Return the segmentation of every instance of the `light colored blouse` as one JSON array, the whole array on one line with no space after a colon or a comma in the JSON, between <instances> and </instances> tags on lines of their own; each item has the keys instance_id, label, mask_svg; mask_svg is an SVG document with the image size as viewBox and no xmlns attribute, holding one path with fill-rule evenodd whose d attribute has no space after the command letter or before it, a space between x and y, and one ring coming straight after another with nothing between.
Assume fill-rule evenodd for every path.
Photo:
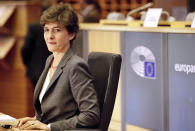
<instances>
[{"instance_id":1,"label":"light colored blouse","mask_svg":"<svg viewBox=\"0 0 195 131\"><path fill-rule=\"evenodd\" d=\"M45 94L50 82L50 76L49 78L50 74L50 68L48 72L45 80L42 88L40 93L39 98L40 104L42 101L42 99L44 95Z\"/></svg>"}]
</instances>

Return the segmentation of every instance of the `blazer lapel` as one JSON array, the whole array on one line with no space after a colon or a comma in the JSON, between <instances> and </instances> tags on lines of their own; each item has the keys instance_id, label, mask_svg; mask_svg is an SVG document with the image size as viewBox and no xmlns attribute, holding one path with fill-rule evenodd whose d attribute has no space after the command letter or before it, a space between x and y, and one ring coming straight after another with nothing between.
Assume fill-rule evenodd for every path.
<instances>
[{"instance_id":1,"label":"blazer lapel","mask_svg":"<svg viewBox=\"0 0 195 131\"><path fill-rule=\"evenodd\" d=\"M53 58L53 56L50 56L50 57L47 62L45 66L45 68L42 73L35 88L34 95L34 101L35 103L38 98L41 90L46 77L50 66L50 64Z\"/></svg>"},{"instance_id":2,"label":"blazer lapel","mask_svg":"<svg viewBox=\"0 0 195 131\"><path fill-rule=\"evenodd\" d=\"M73 54L72 48L71 50L70 48L62 58L53 76L49 84L45 94L46 94L49 89L61 74L63 72L63 68L64 68L68 61L71 57Z\"/></svg>"}]
</instances>

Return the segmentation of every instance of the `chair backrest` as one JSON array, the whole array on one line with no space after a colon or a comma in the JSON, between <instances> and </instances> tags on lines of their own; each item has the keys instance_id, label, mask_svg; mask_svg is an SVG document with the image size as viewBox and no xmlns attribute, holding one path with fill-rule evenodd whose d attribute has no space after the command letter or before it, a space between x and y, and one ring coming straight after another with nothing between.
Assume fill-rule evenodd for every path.
<instances>
[{"instance_id":1,"label":"chair backrest","mask_svg":"<svg viewBox=\"0 0 195 131\"><path fill-rule=\"evenodd\" d=\"M107 131L111 118L114 106L116 96L118 85L119 78L120 72L121 63L122 59L120 54L109 53L101 52L91 52L88 57L88 60L89 68L95 80L94 82L95 88L97 93L100 106L101 119L98 128L104 131Z\"/></svg>"}]
</instances>

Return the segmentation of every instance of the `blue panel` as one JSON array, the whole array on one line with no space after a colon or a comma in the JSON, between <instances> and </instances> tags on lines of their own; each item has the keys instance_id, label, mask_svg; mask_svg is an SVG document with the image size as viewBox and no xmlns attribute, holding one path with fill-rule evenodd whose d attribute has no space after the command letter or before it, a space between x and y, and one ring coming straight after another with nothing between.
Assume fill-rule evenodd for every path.
<instances>
[{"instance_id":1,"label":"blue panel","mask_svg":"<svg viewBox=\"0 0 195 131\"><path fill-rule=\"evenodd\" d=\"M169 34L168 39L168 51L169 57L168 55L169 63L169 123L170 131L195 131L195 35L189 34Z\"/></svg>"},{"instance_id":2,"label":"blue panel","mask_svg":"<svg viewBox=\"0 0 195 131\"><path fill-rule=\"evenodd\" d=\"M157 131L162 131L163 129L163 89L162 82L163 84L162 69L162 33L147 33L125 32L124 38L124 50L123 55L124 53L123 63L125 64L124 75L125 82L126 100L126 123Z\"/></svg>"}]
</instances>

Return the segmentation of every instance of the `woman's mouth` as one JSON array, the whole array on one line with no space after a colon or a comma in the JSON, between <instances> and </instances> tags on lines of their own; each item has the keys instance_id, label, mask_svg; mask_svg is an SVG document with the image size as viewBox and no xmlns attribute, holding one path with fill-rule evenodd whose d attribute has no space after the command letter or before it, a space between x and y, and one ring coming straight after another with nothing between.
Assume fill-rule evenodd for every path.
<instances>
[{"instance_id":1,"label":"woman's mouth","mask_svg":"<svg viewBox=\"0 0 195 131\"><path fill-rule=\"evenodd\" d=\"M53 45L57 43L55 42L48 42L48 44L49 44Z\"/></svg>"}]
</instances>

